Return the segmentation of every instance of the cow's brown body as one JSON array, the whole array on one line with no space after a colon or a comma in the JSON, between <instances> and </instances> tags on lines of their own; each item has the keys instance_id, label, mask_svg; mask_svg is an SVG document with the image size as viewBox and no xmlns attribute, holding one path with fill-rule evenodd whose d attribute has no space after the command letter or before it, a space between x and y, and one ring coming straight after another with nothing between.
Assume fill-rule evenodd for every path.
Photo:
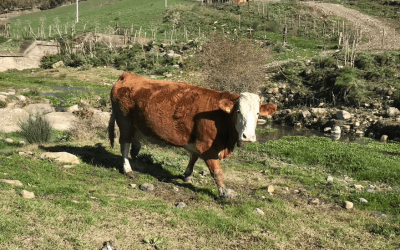
<instances>
[{"instance_id":1,"label":"cow's brown body","mask_svg":"<svg viewBox=\"0 0 400 250\"><path fill-rule=\"evenodd\" d=\"M124 73L112 89L111 94L113 113L110 122L110 139L113 146L113 128L115 119L120 129L120 137L121 151L124 156L122 144L133 143L131 155L134 160L140 149L140 140L145 139L151 142L186 148L192 154L185 175L186 181L191 181L195 162L200 157L205 161L219 188L220 194L227 194L228 190L223 188L222 175L220 160L230 156L238 140L238 133L235 128L236 113L221 110L221 100L234 104L240 95L216 91L195 86L186 83L150 80L141 77L130 73ZM269 113L274 113L277 108L271 104Z\"/></svg>"}]
</instances>

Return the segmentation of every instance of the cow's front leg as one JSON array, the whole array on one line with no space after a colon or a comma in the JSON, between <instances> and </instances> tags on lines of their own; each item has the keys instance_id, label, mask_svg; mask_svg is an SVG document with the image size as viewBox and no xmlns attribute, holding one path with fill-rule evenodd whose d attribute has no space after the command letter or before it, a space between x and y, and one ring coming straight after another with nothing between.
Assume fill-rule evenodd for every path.
<instances>
[{"instance_id":1,"label":"cow's front leg","mask_svg":"<svg viewBox=\"0 0 400 250\"><path fill-rule=\"evenodd\" d=\"M198 160L199 156L195 154L191 153L191 156L187 167L183 177L185 182L194 183L193 173L193 169L196 161Z\"/></svg>"},{"instance_id":2,"label":"cow's front leg","mask_svg":"<svg viewBox=\"0 0 400 250\"><path fill-rule=\"evenodd\" d=\"M211 176L213 177L217 185L220 197L224 199L231 199L236 197L237 196L236 192L223 186L223 173L221 165L219 160L211 159L209 160L205 160L206 164L208 167L210 171Z\"/></svg>"},{"instance_id":3,"label":"cow's front leg","mask_svg":"<svg viewBox=\"0 0 400 250\"><path fill-rule=\"evenodd\" d=\"M126 175L131 178L133 178L133 174L132 169L129 162L129 155L130 147L130 143L122 143L121 146L121 151L123 158L123 170Z\"/></svg>"}]
</instances>

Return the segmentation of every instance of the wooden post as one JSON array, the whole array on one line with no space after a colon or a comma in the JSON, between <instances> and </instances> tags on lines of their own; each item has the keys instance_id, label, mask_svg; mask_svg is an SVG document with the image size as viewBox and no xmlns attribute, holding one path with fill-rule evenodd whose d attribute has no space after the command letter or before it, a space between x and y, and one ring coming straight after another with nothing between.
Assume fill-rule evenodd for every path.
<instances>
[{"instance_id":1,"label":"wooden post","mask_svg":"<svg viewBox=\"0 0 400 250\"><path fill-rule=\"evenodd\" d=\"M286 39L287 33L287 27L285 23L283 30L283 46L287 45L286 44L287 38Z\"/></svg>"}]
</instances>

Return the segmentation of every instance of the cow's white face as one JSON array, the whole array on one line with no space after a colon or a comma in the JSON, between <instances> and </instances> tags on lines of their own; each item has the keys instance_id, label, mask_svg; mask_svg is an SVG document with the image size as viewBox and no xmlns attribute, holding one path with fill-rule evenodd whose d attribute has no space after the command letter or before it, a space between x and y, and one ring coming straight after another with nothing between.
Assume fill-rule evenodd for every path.
<instances>
[{"instance_id":1,"label":"cow's white face","mask_svg":"<svg viewBox=\"0 0 400 250\"><path fill-rule=\"evenodd\" d=\"M238 133L238 140L248 142L256 142L256 136L255 131L257 123L258 118L260 114L260 99L258 95L246 92L246 93L241 93L236 106L237 117L235 125L236 130Z\"/></svg>"}]
</instances>

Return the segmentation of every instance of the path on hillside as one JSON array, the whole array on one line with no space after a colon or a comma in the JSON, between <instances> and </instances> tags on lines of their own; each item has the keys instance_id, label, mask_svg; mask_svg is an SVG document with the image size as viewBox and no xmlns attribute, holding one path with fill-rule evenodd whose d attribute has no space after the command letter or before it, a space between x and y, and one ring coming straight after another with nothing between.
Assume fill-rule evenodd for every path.
<instances>
[{"instance_id":1,"label":"path on hillside","mask_svg":"<svg viewBox=\"0 0 400 250\"><path fill-rule=\"evenodd\" d=\"M361 28L363 37L369 39L369 41L358 45L356 49L358 51L371 51L396 50L400 49L400 35L399 31L396 32L394 28L388 23L371 16L363 14L356 10L337 4L317 2L303 2L315 11L314 15L331 16L336 16L344 18L349 21L352 26ZM290 59L288 60L276 61L266 64L264 68L268 71L273 71L278 69L282 65L290 61L294 61L296 59ZM385 32L384 46L382 46L382 37L384 28ZM333 50L329 51L324 51L320 54L326 54L333 53L336 51Z\"/></svg>"},{"instance_id":2,"label":"path on hillside","mask_svg":"<svg viewBox=\"0 0 400 250\"><path fill-rule=\"evenodd\" d=\"M358 45L357 48L358 51L372 50L374 51L391 50L395 50L400 49L400 35L398 31L396 32L394 27L390 25L390 23L380 20L377 18L364 14L363 14L356 10L343 6L339 4L323 3L319 2L303 2L316 11L319 14L330 16L336 16L344 18L349 21L352 26L361 28L362 32L362 37L370 40L369 41ZM384 30L385 30L385 34L383 46L382 45L382 39Z\"/></svg>"}]
</instances>

